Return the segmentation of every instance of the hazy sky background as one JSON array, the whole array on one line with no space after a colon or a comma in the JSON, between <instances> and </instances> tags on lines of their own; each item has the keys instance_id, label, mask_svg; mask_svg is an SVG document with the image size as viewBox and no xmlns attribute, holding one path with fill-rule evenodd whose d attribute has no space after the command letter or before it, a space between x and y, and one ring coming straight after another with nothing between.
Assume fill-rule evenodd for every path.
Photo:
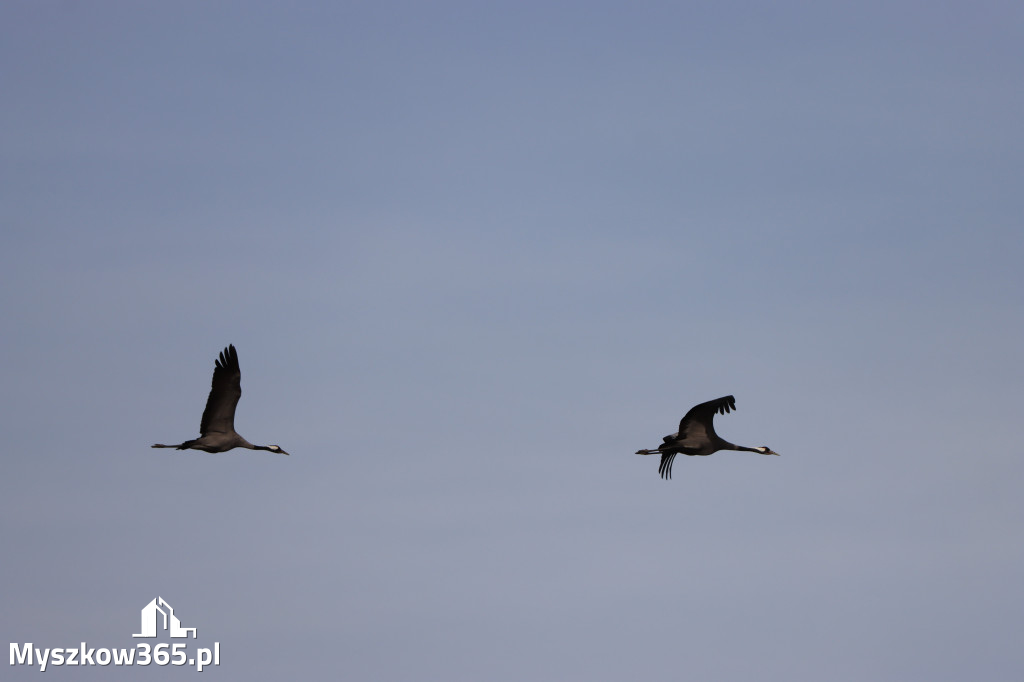
<instances>
[{"instance_id":1,"label":"hazy sky background","mask_svg":"<svg viewBox=\"0 0 1024 682\"><path fill-rule=\"evenodd\" d=\"M304 2L11 2L0 4L0 296L2 307L1 640L45 647L134 647L141 607L160 594L199 635L189 649L221 642L222 662L202 675L221 680L332 679L404 682L695 680L856 682L1018 680L1024 672L1024 455L1022 451L1024 256L1024 10L1018 2ZM244 391L235 425L251 442L279 444L293 454L151 450L149 444L196 438L215 357L230 342L239 349ZM672 482L659 480L656 459L632 453L658 444L693 403L734 393L739 411L715 420L723 438L779 451L779 458L740 452L677 460ZM66 680L186 678L190 670L50 667L47 676ZM3 678L34 680L38 671L6 665Z\"/></svg>"}]
</instances>

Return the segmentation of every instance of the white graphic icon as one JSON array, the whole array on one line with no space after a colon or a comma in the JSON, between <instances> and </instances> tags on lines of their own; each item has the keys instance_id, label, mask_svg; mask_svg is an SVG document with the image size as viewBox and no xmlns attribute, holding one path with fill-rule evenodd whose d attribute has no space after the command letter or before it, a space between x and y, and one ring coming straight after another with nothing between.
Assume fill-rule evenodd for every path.
<instances>
[{"instance_id":1,"label":"white graphic icon","mask_svg":"<svg viewBox=\"0 0 1024 682\"><path fill-rule=\"evenodd\" d=\"M158 626L158 613L163 616L163 630L169 630L169 636L173 638L185 638L191 631L193 640L197 637L196 628L182 628L180 621L174 614L174 610L163 598L158 596L141 610L141 634L133 634L133 638L148 637L156 637Z\"/></svg>"}]
</instances>

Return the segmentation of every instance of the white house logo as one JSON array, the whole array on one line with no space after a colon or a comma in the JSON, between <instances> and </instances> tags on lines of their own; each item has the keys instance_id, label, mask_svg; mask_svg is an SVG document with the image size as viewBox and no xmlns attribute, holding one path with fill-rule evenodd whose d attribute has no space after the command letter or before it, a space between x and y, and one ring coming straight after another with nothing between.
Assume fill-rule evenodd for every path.
<instances>
[{"instance_id":1,"label":"white house logo","mask_svg":"<svg viewBox=\"0 0 1024 682\"><path fill-rule=\"evenodd\" d=\"M141 633L132 635L136 638L157 637L158 615L162 616L162 628L169 631L170 638L185 638L191 631L192 639L196 638L196 628L182 628L180 621L174 614L174 610L163 598L158 596L143 608L141 612Z\"/></svg>"},{"instance_id":2,"label":"white house logo","mask_svg":"<svg viewBox=\"0 0 1024 682\"><path fill-rule=\"evenodd\" d=\"M78 647L40 648L29 642L24 644L10 643L10 665L38 665L40 671L45 671L48 666L109 666L147 666L153 663L159 666L193 666L200 672L208 665L220 666L220 642L213 642L213 648L198 648L192 656L185 642L152 644L141 642L130 648L91 648L83 641ZM158 596L141 609L141 633L131 635L135 638L156 638L160 632L166 632L170 638L187 639L190 633L193 640L197 637L197 627L183 627L173 608L166 600Z\"/></svg>"}]
</instances>

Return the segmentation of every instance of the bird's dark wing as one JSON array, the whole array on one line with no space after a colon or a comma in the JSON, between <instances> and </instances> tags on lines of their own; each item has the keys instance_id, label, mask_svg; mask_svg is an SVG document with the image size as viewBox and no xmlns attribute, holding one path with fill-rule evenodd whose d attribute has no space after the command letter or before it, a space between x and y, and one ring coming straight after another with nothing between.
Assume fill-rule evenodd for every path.
<instances>
[{"instance_id":1,"label":"bird's dark wing","mask_svg":"<svg viewBox=\"0 0 1024 682\"><path fill-rule=\"evenodd\" d=\"M736 409L734 397L730 395L696 405L685 414L680 423L676 442L681 446L697 448L710 442L715 442L718 438L713 426L713 418L716 413L724 414Z\"/></svg>"},{"instance_id":2,"label":"bird's dark wing","mask_svg":"<svg viewBox=\"0 0 1024 682\"><path fill-rule=\"evenodd\" d=\"M241 396L240 379L240 371L237 354L233 345L229 345L225 350L221 352L213 373L212 386L201 421L200 433L204 435L210 432L230 433L234 431L233 423L236 406Z\"/></svg>"}]
</instances>

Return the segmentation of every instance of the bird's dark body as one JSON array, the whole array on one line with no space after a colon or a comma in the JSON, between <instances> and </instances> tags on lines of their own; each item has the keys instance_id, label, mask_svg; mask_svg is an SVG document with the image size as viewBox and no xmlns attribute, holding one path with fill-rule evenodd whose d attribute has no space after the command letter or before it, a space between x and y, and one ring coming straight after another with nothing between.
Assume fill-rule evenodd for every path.
<instances>
[{"instance_id":1,"label":"bird's dark body","mask_svg":"<svg viewBox=\"0 0 1024 682\"><path fill-rule=\"evenodd\" d=\"M236 406L241 396L240 377L240 370L237 353L233 345L229 345L220 354L215 364L211 389L201 421L200 438L186 441L177 445L153 444L154 448L196 449L211 453L224 452L238 447L256 450L265 450L289 455L277 445L264 446L254 445L242 437L235 431L233 422Z\"/></svg>"},{"instance_id":2,"label":"bird's dark body","mask_svg":"<svg viewBox=\"0 0 1024 682\"><path fill-rule=\"evenodd\" d=\"M237 447L246 447L246 441L240 437L232 439L218 437L225 434L207 434L207 436L197 439L186 441L176 446L169 446L179 450L194 449L212 453L226 452ZM257 446L253 446L253 450Z\"/></svg>"},{"instance_id":3,"label":"bird's dark body","mask_svg":"<svg viewBox=\"0 0 1024 682\"><path fill-rule=\"evenodd\" d=\"M659 472L664 479L670 479L674 459L677 454L692 456L708 456L720 450L732 450L758 452L762 454L777 454L765 446L758 448L750 448L733 444L719 437L714 429L713 420L715 414L725 414L736 409L735 398L730 395L694 406L682 418L677 432L663 437L663 442L658 448L651 450L640 450L636 454L661 454Z\"/></svg>"}]
</instances>

